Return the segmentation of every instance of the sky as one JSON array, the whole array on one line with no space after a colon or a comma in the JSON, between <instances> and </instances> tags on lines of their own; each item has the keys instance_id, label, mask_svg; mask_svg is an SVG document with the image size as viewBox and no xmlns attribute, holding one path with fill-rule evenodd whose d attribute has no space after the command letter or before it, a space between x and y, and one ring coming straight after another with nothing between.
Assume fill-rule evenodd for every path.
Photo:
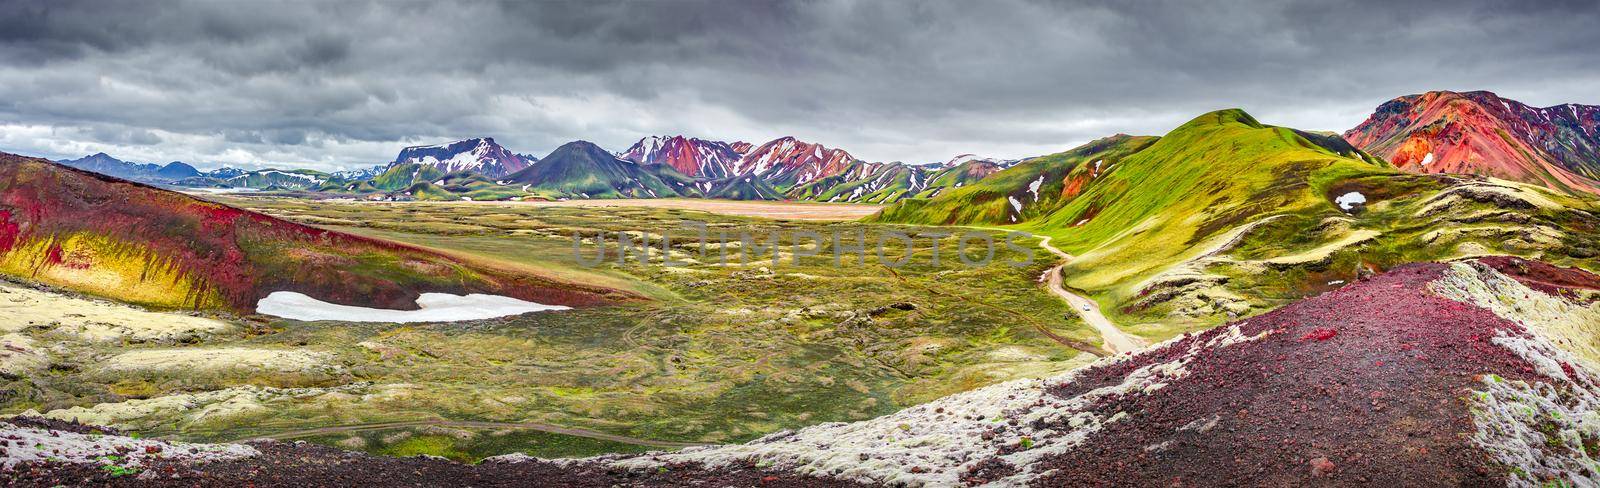
<instances>
[{"instance_id":1,"label":"sky","mask_svg":"<svg viewBox=\"0 0 1600 488\"><path fill-rule=\"evenodd\" d=\"M7 0L0 3L0 151L63 159L99 152L138 162L186 161L203 169L221 166L350 169L391 162L402 147L486 136L519 153L542 156L565 142L584 139L619 152L646 135L664 134L758 143L786 135L842 149L868 161L932 162L967 152L1006 159L1048 154L1115 133L1159 135L1208 110L1241 107L1265 123L1309 130L1349 130L1386 99L1433 90L1487 90L1536 106L1600 101L1600 2L1507 2L1173 1L767 1L551 2L347 1L312 3L251 1L102 2Z\"/></svg>"}]
</instances>

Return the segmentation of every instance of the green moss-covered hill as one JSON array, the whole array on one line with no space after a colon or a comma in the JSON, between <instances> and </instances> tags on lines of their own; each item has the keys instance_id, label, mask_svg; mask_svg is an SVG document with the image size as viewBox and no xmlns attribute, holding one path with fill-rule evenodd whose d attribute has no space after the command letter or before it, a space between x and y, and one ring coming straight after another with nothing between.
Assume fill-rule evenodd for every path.
<instances>
[{"instance_id":1,"label":"green moss-covered hill","mask_svg":"<svg viewBox=\"0 0 1600 488\"><path fill-rule=\"evenodd\" d=\"M1051 237L1053 245L1075 256L1062 269L1065 285L1089 293L1125 324L1190 316L1210 325L1222 317L1256 313L1287 300L1324 290L1369 272L1408 262L1487 254L1518 254L1596 269L1594 202L1511 182L1463 176L1405 174L1334 136L1266 125L1237 109L1203 114L1159 138L1123 136L1104 138L1063 153L1032 159L969 186L948 190L932 198L908 200L886 208L868 220L903 223L1009 227ZM1366 202L1341 206L1338 201L1355 193ZM1147 335L1162 337L1172 331L1148 330Z\"/></svg>"}]
</instances>

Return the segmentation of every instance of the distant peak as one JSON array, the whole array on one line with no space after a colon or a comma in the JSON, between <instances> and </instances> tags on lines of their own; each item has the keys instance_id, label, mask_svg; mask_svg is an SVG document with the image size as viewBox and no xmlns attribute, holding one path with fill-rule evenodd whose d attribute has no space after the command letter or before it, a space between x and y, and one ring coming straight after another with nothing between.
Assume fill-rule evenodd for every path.
<instances>
[{"instance_id":1,"label":"distant peak","mask_svg":"<svg viewBox=\"0 0 1600 488\"><path fill-rule=\"evenodd\" d=\"M408 146L404 149L418 149L445 148L461 144L497 145L492 137L475 137L470 138L429 145Z\"/></svg>"},{"instance_id":2,"label":"distant peak","mask_svg":"<svg viewBox=\"0 0 1600 488\"><path fill-rule=\"evenodd\" d=\"M633 145L638 146L660 146L673 141L683 141L688 139L681 135L651 135L642 138Z\"/></svg>"},{"instance_id":3,"label":"distant peak","mask_svg":"<svg viewBox=\"0 0 1600 488\"><path fill-rule=\"evenodd\" d=\"M595 149L600 149L599 146L591 142L584 140L574 140L558 147L557 150L567 149L571 150L576 149L586 150Z\"/></svg>"},{"instance_id":4,"label":"distant peak","mask_svg":"<svg viewBox=\"0 0 1600 488\"><path fill-rule=\"evenodd\" d=\"M1463 100L1483 104L1496 104L1508 100L1491 91L1478 90L1459 92L1447 90L1434 90L1418 94L1399 97L1393 100L1397 102L1402 102L1417 105L1435 103L1447 103L1457 100Z\"/></svg>"},{"instance_id":5,"label":"distant peak","mask_svg":"<svg viewBox=\"0 0 1600 488\"><path fill-rule=\"evenodd\" d=\"M942 163L933 163L936 164L951 167L972 162L987 163L997 163L1001 161L997 158L987 157L982 157L972 153L963 153L950 158Z\"/></svg>"}]
</instances>

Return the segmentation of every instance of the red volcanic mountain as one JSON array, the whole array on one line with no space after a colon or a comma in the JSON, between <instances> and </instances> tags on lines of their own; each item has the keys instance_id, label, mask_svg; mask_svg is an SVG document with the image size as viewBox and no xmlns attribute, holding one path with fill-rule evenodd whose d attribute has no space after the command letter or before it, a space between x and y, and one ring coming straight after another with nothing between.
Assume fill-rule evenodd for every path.
<instances>
[{"instance_id":1,"label":"red volcanic mountain","mask_svg":"<svg viewBox=\"0 0 1600 488\"><path fill-rule=\"evenodd\" d=\"M757 175L778 189L784 189L842 173L859 160L842 149L829 149L819 144L809 143L785 136L749 150L736 164L734 173L740 175Z\"/></svg>"},{"instance_id":2,"label":"red volcanic mountain","mask_svg":"<svg viewBox=\"0 0 1600 488\"><path fill-rule=\"evenodd\" d=\"M103 175L78 170L40 159L0 153L0 273L128 302L164 308L211 309L253 314L256 302L273 291L293 291L339 304L398 309L415 309L414 301L422 292L488 293L552 304L584 305L629 299L627 294L606 289L566 283L535 275L486 267L428 250L311 227Z\"/></svg>"},{"instance_id":3,"label":"red volcanic mountain","mask_svg":"<svg viewBox=\"0 0 1600 488\"><path fill-rule=\"evenodd\" d=\"M1541 185L1562 191L1600 193L1600 106L1569 104L1538 109L1485 91L1461 92L1437 91L1397 98L1381 105L1369 119L1344 134L1345 139L1369 153L1383 157L1404 170L1422 173L1470 173Z\"/></svg>"},{"instance_id":4,"label":"red volcanic mountain","mask_svg":"<svg viewBox=\"0 0 1600 488\"><path fill-rule=\"evenodd\" d=\"M680 136L651 136L642 139L625 151L618 154L619 158L643 164L667 164L686 176L701 178L723 178L731 175L731 169L743 154L728 143ZM748 151L748 144L743 145Z\"/></svg>"}]
</instances>

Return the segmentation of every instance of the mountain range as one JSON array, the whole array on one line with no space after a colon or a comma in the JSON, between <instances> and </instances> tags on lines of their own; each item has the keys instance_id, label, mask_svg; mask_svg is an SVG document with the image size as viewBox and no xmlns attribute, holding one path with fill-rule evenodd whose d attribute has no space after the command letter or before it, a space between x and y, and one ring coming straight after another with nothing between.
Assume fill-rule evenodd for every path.
<instances>
[{"instance_id":1,"label":"mountain range","mask_svg":"<svg viewBox=\"0 0 1600 488\"><path fill-rule=\"evenodd\" d=\"M350 176L358 176L366 173L355 172L339 176L308 169L280 170L276 169L248 170L226 167L203 172L184 162L175 161L162 165L124 161L102 152L76 159L60 160L55 162L74 168L142 183L189 188L241 188L287 190L316 190L326 183Z\"/></svg>"},{"instance_id":2,"label":"mountain range","mask_svg":"<svg viewBox=\"0 0 1600 488\"><path fill-rule=\"evenodd\" d=\"M186 163L175 161L162 165L133 163L117 159L103 152L71 160L61 160L57 162L71 167L136 181L165 182L173 182L187 178L201 176L201 172Z\"/></svg>"},{"instance_id":3,"label":"mountain range","mask_svg":"<svg viewBox=\"0 0 1600 488\"><path fill-rule=\"evenodd\" d=\"M163 165L128 163L102 153L61 162L70 166L148 183L187 187L227 187L354 194L383 199L632 198L691 197L887 204L932 198L959 189L981 201L958 212L939 212L947 218L1005 224L1023 221L1062 201L1062 196L1082 191L1106 169L1060 165L1081 162L1066 153L1005 161L965 154L937 163L864 162L847 151L786 136L762 143L730 142L674 135L644 137L623 151L611 153L582 140L564 145L542 159L513 152L486 137L403 149L392 162L374 168L336 173L271 169L248 171L226 168L203 173L180 161ZM1407 172L1481 175L1543 186L1567 193L1600 195L1600 107L1572 104L1536 108L1483 91L1461 93L1440 91L1396 98L1379 106L1373 115L1344 134L1297 132L1305 141L1376 164L1388 164ZM978 188L969 186L998 175L1005 177Z\"/></svg>"}]
</instances>

